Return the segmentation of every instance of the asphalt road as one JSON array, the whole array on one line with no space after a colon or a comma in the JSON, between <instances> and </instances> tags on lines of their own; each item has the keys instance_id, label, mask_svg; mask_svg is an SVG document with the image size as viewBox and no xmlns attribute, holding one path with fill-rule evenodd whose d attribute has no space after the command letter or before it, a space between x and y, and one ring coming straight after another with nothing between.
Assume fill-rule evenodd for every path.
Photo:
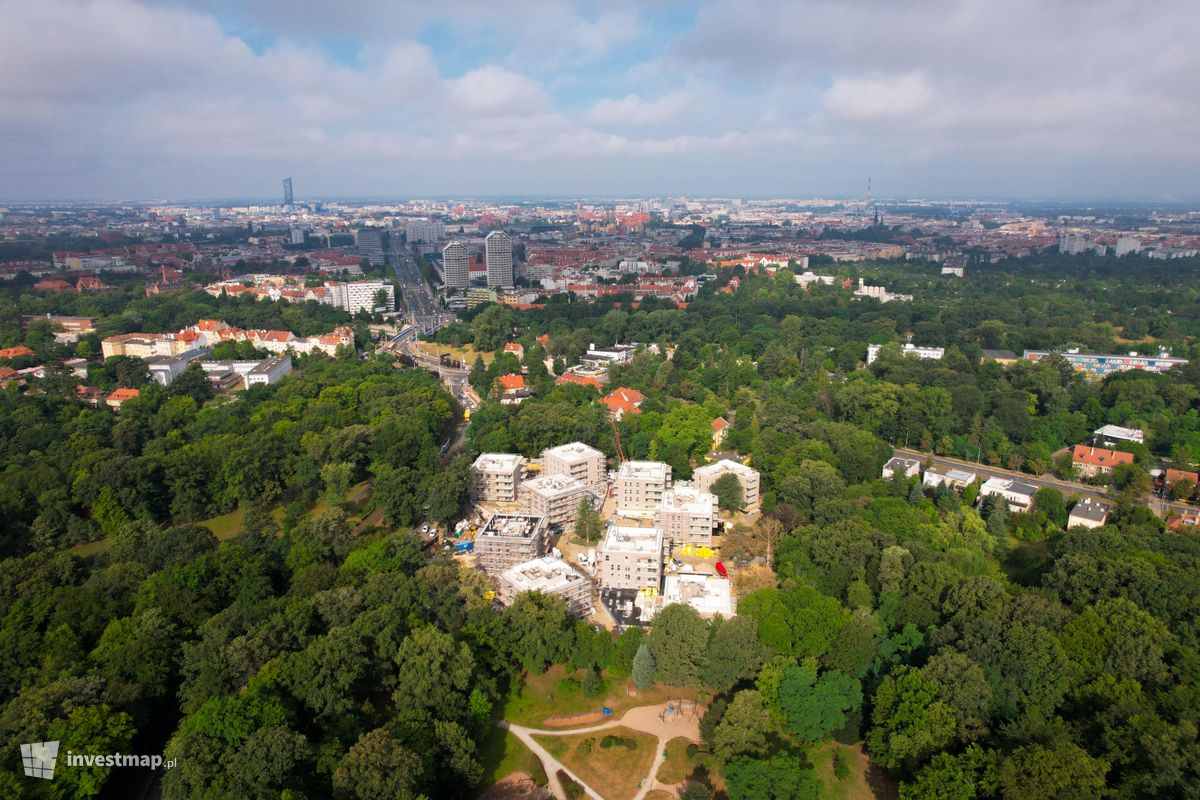
<instances>
[{"instance_id":1,"label":"asphalt road","mask_svg":"<svg viewBox=\"0 0 1200 800\"><path fill-rule=\"evenodd\" d=\"M986 478L995 477L1014 480L1038 488L1054 488L1068 495L1085 496L1107 501L1111 503L1112 499L1104 488L1059 479L1052 475L1036 476L955 458L933 455L915 450L903 448L895 448L895 454L904 457L932 463L935 467L956 468L974 472ZM1179 513L1192 507L1184 503L1153 497L1150 501L1142 503L1160 516L1166 516L1166 512Z\"/></svg>"},{"instance_id":2,"label":"asphalt road","mask_svg":"<svg viewBox=\"0 0 1200 800\"><path fill-rule=\"evenodd\" d=\"M421 333L429 333L453 320L453 314L441 309L428 285L424 280L410 252L393 244L387 252L400 286L401 298L411 323L418 327Z\"/></svg>"}]
</instances>

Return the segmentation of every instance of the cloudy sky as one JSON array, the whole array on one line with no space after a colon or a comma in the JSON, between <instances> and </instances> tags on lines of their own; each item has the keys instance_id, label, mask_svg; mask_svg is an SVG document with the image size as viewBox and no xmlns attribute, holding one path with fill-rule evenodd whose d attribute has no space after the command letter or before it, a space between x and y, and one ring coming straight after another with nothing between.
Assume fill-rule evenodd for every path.
<instances>
[{"instance_id":1,"label":"cloudy sky","mask_svg":"<svg viewBox=\"0 0 1200 800\"><path fill-rule=\"evenodd\" d=\"M281 177L293 175L298 199L317 196L632 195L861 196L871 175L877 196L1181 199L1200 198L1200 9L1195 0L739 0L566 3L553 0L158 0L0 0L0 199L275 197Z\"/></svg>"}]
</instances>

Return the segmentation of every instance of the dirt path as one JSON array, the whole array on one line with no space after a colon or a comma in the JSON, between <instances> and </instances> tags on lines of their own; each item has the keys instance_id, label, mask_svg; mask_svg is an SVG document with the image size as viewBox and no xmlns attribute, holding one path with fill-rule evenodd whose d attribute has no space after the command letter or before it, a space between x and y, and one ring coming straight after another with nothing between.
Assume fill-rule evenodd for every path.
<instances>
[{"instance_id":1,"label":"dirt path","mask_svg":"<svg viewBox=\"0 0 1200 800\"><path fill-rule=\"evenodd\" d=\"M666 715L667 703L631 708L621 718L582 728L560 729L536 729L500 721L499 725L512 732L542 761L554 795L565 800L566 793L557 776L558 770L563 770L597 800L604 800L604 796L588 785L537 742L532 735L547 736L565 736L594 732L616 727L623 727L654 736L658 742L654 760L647 775L641 782L641 787L633 800L643 800L650 791L660 786L656 776L665 758L665 747L672 738L684 737L696 742L701 741L698 716L683 718L680 714Z\"/></svg>"}]
</instances>

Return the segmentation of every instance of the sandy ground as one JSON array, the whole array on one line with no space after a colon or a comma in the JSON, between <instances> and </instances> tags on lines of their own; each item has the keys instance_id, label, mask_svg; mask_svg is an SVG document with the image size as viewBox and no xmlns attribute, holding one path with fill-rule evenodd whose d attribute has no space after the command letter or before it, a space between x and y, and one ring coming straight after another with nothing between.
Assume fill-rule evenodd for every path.
<instances>
[{"instance_id":1,"label":"sandy ground","mask_svg":"<svg viewBox=\"0 0 1200 800\"><path fill-rule=\"evenodd\" d=\"M657 737L658 743L654 760L634 800L643 800L649 792L655 789L672 791L675 787L659 783L656 776L663 763L666 745L672 738L683 737L700 743L699 713L685 716L679 713L666 714L668 703L631 708L621 718L593 726L566 730L538 729L515 725L502 721L498 723L509 730L523 742L542 762L550 781L550 788L556 798L566 798L565 791L557 777L557 771L562 770L583 787L588 794L597 800L604 800L604 795L588 785L556 759L533 738L533 734L548 736L562 736L593 732L615 727L624 727Z\"/></svg>"}]
</instances>

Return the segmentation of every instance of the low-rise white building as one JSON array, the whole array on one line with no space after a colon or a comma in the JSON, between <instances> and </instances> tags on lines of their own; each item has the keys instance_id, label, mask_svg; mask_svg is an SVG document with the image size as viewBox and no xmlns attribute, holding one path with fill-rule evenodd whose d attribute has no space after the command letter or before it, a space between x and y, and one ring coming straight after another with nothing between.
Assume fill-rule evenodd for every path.
<instances>
[{"instance_id":1,"label":"low-rise white building","mask_svg":"<svg viewBox=\"0 0 1200 800\"><path fill-rule=\"evenodd\" d=\"M565 600L571 613L583 617L591 613L593 602L593 590L591 582L584 574L563 560L552 556L545 556L507 568L498 577L498 597L509 606L519 594L526 592L539 592L546 595L559 595Z\"/></svg>"},{"instance_id":2,"label":"low-rise white building","mask_svg":"<svg viewBox=\"0 0 1200 800\"><path fill-rule=\"evenodd\" d=\"M731 581L714 575L687 572L665 575L661 601L661 607L673 604L684 604L692 606L703 618L710 619L719 613L726 620L735 615L736 607L732 592Z\"/></svg>"},{"instance_id":3,"label":"low-rise white building","mask_svg":"<svg viewBox=\"0 0 1200 800\"><path fill-rule=\"evenodd\" d=\"M606 458L602 452L581 442L574 442L543 450L542 455L543 475L563 475L581 481L598 494L605 494L607 489L607 469Z\"/></svg>"},{"instance_id":4,"label":"low-rise white building","mask_svg":"<svg viewBox=\"0 0 1200 800\"><path fill-rule=\"evenodd\" d=\"M545 555L547 548L548 527L544 518L532 515L516 514L494 514L474 539L474 551L477 557L477 567L490 574L497 574L513 566L527 562Z\"/></svg>"},{"instance_id":5,"label":"low-rise white building","mask_svg":"<svg viewBox=\"0 0 1200 800\"><path fill-rule=\"evenodd\" d=\"M624 461L617 471L614 490L618 514L624 516L652 516L661 504L664 493L671 487L672 471L670 465L662 462L644 461Z\"/></svg>"},{"instance_id":6,"label":"low-rise white building","mask_svg":"<svg viewBox=\"0 0 1200 800\"><path fill-rule=\"evenodd\" d=\"M663 552L663 535L660 529L610 525L597 550L598 569L601 586L607 589L628 589L639 590L647 587L658 589L661 585Z\"/></svg>"},{"instance_id":7,"label":"low-rise white building","mask_svg":"<svg viewBox=\"0 0 1200 800\"><path fill-rule=\"evenodd\" d=\"M951 469L940 472L930 469L923 474L923 486L928 489L935 489L939 486L945 484L956 490L961 490L975 481L977 477L976 473L963 470Z\"/></svg>"},{"instance_id":8,"label":"low-rise white building","mask_svg":"<svg viewBox=\"0 0 1200 800\"><path fill-rule=\"evenodd\" d=\"M582 499L591 495L587 485L571 477L559 474L543 474L535 478L521 482L518 489L518 498L523 511L545 517L551 527L567 526L575 522Z\"/></svg>"},{"instance_id":9,"label":"low-rise white building","mask_svg":"<svg viewBox=\"0 0 1200 800\"><path fill-rule=\"evenodd\" d=\"M1106 522L1110 507L1105 504L1088 496L1079 500L1071 509L1068 519L1068 528L1078 526L1090 528L1097 528L1103 526Z\"/></svg>"},{"instance_id":10,"label":"low-rise white building","mask_svg":"<svg viewBox=\"0 0 1200 800\"><path fill-rule=\"evenodd\" d=\"M677 484L663 495L662 502L654 517L655 527L661 529L667 541L673 544L690 543L700 545L711 545L718 518L718 501L715 495L701 491L689 485Z\"/></svg>"},{"instance_id":11,"label":"low-rise white building","mask_svg":"<svg viewBox=\"0 0 1200 800\"><path fill-rule=\"evenodd\" d=\"M979 493L980 502L986 497L994 495L1002 497L1007 501L1009 511L1015 513L1029 511L1033 506L1036 487L1009 479L994 477L987 480L981 487Z\"/></svg>"},{"instance_id":12,"label":"low-rise white building","mask_svg":"<svg viewBox=\"0 0 1200 800\"><path fill-rule=\"evenodd\" d=\"M945 349L940 347L932 347L922 346L905 343L901 348L901 355L906 356L913 356L920 359L933 360L940 360L944 357ZM866 363L870 365L876 361L880 352L884 345L876 344L868 344Z\"/></svg>"},{"instance_id":13,"label":"low-rise white building","mask_svg":"<svg viewBox=\"0 0 1200 800\"><path fill-rule=\"evenodd\" d=\"M1095 440L1098 445L1110 446L1120 441L1126 441L1144 444L1145 438L1145 432L1139 429L1109 424L1101 427L1094 431Z\"/></svg>"},{"instance_id":14,"label":"low-rise white building","mask_svg":"<svg viewBox=\"0 0 1200 800\"><path fill-rule=\"evenodd\" d=\"M883 465L881 475L883 479L890 479L897 475L901 475L906 478L912 478L917 476L920 472L921 462L916 459L911 459L898 456L895 456Z\"/></svg>"},{"instance_id":15,"label":"low-rise white building","mask_svg":"<svg viewBox=\"0 0 1200 800\"><path fill-rule=\"evenodd\" d=\"M483 453L477 458L472 467L472 482L470 494L472 502L515 502L517 498L517 490L523 475L523 457L516 454Z\"/></svg>"},{"instance_id":16,"label":"low-rise white building","mask_svg":"<svg viewBox=\"0 0 1200 800\"><path fill-rule=\"evenodd\" d=\"M711 487L719 478L726 474L733 474L738 480L741 485L743 494L743 508L752 508L759 502L760 494L760 476L758 471L737 461L723 458L698 468L693 473L693 484L699 491L711 493Z\"/></svg>"}]
</instances>

